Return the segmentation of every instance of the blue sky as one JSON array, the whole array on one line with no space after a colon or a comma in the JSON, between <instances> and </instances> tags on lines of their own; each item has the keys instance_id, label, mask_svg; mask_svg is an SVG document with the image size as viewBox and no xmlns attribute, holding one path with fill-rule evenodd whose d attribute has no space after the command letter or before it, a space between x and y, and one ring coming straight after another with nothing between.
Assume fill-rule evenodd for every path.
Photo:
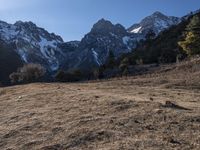
<instances>
[{"instance_id":1,"label":"blue sky","mask_svg":"<svg viewBox=\"0 0 200 150\"><path fill-rule=\"evenodd\" d=\"M31 21L35 23L39 26L44 28L50 32L53 32L57 34L62 36L65 41L74 40L80 40L85 34L89 32L93 24L102 18L108 19L114 23L120 23L126 27L128 27L135 23L139 22L143 18L151 14L156 11L160 11L167 15L182 16L188 13L188 12L196 10L200 8L200 0L0 0L0 20L7 21L5 22L13 23L18 20L27 21Z\"/></svg>"}]
</instances>

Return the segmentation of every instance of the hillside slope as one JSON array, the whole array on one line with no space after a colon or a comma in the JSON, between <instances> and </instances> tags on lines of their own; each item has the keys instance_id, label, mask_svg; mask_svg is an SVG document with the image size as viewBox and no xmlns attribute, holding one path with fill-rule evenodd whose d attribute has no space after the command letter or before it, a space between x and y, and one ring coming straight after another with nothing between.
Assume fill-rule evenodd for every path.
<instances>
[{"instance_id":1,"label":"hillside slope","mask_svg":"<svg viewBox=\"0 0 200 150\"><path fill-rule=\"evenodd\" d=\"M100 82L96 81L88 83L60 84L61 83L47 84L33 84L17 86L5 88L0 88L0 146L1 150L8 149L31 149L56 150L68 149L72 150L85 149L181 149L199 149L200 147L200 90L200 58L178 64L162 66L154 69L145 75L118 79L106 80Z\"/></svg>"},{"instance_id":2,"label":"hillside slope","mask_svg":"<svg viewBox=\"0 0 200 150\"><path fill-rule=\"evenodd\" d=\"M23 65L23 62L20 57L13 49L14 49L13 46L5 44L4 42L0 40L0 84L6 85L10 83L9 75L14 72L18 70L17 69Z\"/></svg>"}]
</instances>

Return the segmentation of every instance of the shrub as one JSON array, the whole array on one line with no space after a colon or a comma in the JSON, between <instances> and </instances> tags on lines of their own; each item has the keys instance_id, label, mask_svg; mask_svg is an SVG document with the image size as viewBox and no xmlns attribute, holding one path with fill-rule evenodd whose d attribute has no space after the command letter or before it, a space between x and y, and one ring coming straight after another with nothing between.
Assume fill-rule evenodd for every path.
<instances>
[{"instance_id":1,"label":"shrub","mask_svg":"<svg viewBox=\"0 0 200 150\"><path fill-rule=\"evenodd\" d=\"M22 78L21 80L21 74L16 72L15 72L11 74L10 73L9 79L10 77L11 83L16 83L21 82Z\"/></svg>"},{"instance_id":2,"label":"shrub","mask_svg":"<svg viewBox=\"0 0 200 150\"><path fill-rule=\"evenodd\" d=\"M129 73L129 69L128 69L130 62L129 64L129 59L128 58L124 58L121 62L119 67L122 73L122 76L127 76Z\"/></svg>"},{"instance_id":3,"label":"shrub","mask_svg":"<svg viewBox=\"0 0 200 150\"><path fill-rule=\"evenodd\" d=\"M61 70L57 72L55 76L55 79L60 82L70 82L79 81L83 79L84 77L81 71L80 70L76 70L69 72L65 72Z\"/></svg>"},{"instance_id":4,"label":"shrub","mask_svg":"<svg viewBox=\"0 0 200 150\"><path fill-rule=\"evenodd\" d=\"M93 75L95 79L102 79L104 76L104 68L100 67L98 69L94 69L93 71Z\"/></svg>"},{"instance_id":5,"label":"shrub","mask_svg":"<svg viewBox=\"0 0 200 150\"><path fill-rule=\"evenodd\" d=\"M55 78L57 81L64 82L65 80L66 75L64 71L60 70L56 73Z\"/></svg>"},{"instance_id":6,"label":"shrub","mask_svg":"<svg viewBox=\"0 0 200 150\"><path fill-rule=\"evenodd\" d=\"M120 63L119 69L120 68L122 70L126 70L124 69L128 68L129 64L129 59L128 58L124 58Z\"/></svg>"},{"instance_id":7,"label":"shrub","mask_svg":"<svg viewBox=\"0 0 200 150\"><path fill-rule=\"evenodd\" d=\"M128 68L125 68L123 72L122 71L122 76L128 76L129 72Z\"/></svg>"},{"instance_id":8,"label":"shrub","mask_svg":"<svg viewBox=\"0 0 200 150\"><path fill-rule=\"evenodd\" d=\"M80 79L82 76L82 72L79 70L74 70L73 72L72 70L72 75L75 77Z\"/></svg>"},{"instance_id":9,"label":"shrub","mask_svg":"<svg viewBox=\"0 0 200 150\"><path fill-rule=\"evenodd\" d=\"M119 69L123 72L128 66L125 64L120 64Z\"/></svg>"},{"instance_id":10,"label":"shrub","mask_svg":"<svg viewBox=\"0 0 200 150\"><path fill-rule=\"evenodd\" d=\"M136 64L139 65L143 65L143 59L139 58L141 59L136 59Z\"/></svg>"},{"instance_id":11,"label":"shrub","mask_svg":"<svg viewBox=\"0 0 200 150\"><path fill-rule=\"evenodd\" d=\"M45 71L44 67L43 67L39 64L27 64L25 65L21 68L18 69L18 71L11 74L10 75L9 77L12 83L28 83L37 81L39 79L44 76L46 71Z\"/></svg>"}]
</instances>

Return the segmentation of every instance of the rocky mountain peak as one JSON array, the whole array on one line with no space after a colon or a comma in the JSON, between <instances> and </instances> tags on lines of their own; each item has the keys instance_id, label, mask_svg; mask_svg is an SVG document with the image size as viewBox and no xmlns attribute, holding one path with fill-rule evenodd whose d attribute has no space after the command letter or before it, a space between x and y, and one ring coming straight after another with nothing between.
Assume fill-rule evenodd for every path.
<instances>
[{"instance_id":1,"label":"rocky mountain peak","mask_svg":"<svg viewBox=\"0 0 200 150\"><path fill-rule=\"evenodd\" d=\"M158 11L157 11L152 14L153 15L148 16L145 18L139 23L133 25L127 30L131 33L142 34L146 34L151 30L152 30L157 34L158 34L162 31L170 27L170 26L178 24L181 20L180 18L171 16L167 16Z\"/></svg>"},{"instance_id":2,"label":"rocky mountain peak","mask_svg":"<svg viewBox=\"0 0 200 150\"><path fill-rule=\"evenodd\" d=\"M157 17L161 17L165 16L166 17L164 14L158 11L154 12L151 16Z\"/></svg>"},{"instance_id":3,"label":"rocky mountain peak","mask_svg":"<svg viewBox=\"0 0 200 150\"><path fill-rule=\"evenodd\" d=\"M99 20L97 23L94 24L92 29L90 33L95 34L102 35L106 35L111 33L112 35L112 33L115 34L123 34L121 35L127 34L127 32L125 28L120 24L117 24L115 25L109 21L104 19Z\"/></svg>"},{"instance_id":4,"label":"rocky mountain peak","mask_svg":"<svg viewBox=\"0 0 200 150\"><path fill-rule=\"evenodd\" d=\"M92 30L90 30L94 32L97 31L98 32L99 31L103 31L112 29L114 25L109 21L104 19L100 19L97 23L94 24Z\"/></svg>"},{"instance_id":5,"label":"rocky mountain peak","mask_svg":"<svg viewBox=\"0 0 200 150\"><path fill-rule=\"evenodd\" d=\"M123 25L122 27L122 25L118 23L118 24L115 25L116 29L117 28L125 29Z\"/></svg>"},{"instance_id":6,"label":"rocky mountain peak","mask_svg":"<svg viewBox=\"0 0 200 150\"><path fill-rule=\"evenodd\" d=\"M16 26L20 26L29 27L30 28L31 27L35 27L36 28L37 27L35 23L34 25L34 23L30 21L26 22L21 21L17 21L14 25Z\"/></svg>"}]
</instances>

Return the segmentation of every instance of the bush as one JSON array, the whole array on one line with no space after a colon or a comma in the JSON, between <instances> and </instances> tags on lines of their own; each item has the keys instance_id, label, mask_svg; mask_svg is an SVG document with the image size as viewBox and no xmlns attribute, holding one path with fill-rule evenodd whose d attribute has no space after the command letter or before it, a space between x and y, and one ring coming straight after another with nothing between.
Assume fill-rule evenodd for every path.
<instances>
[{"instance_id":1,"label":"bush","mask_svg":"<svg viewBox=\"0 0 200 150\"><path fill-rule=\"evenodd\" d=\"M128 58L124 58L120 63L119 69L120 68L122 72L126 69L128 68L129 64L129 59Z\"/></svg>"},{"instance_id":2,"label":"bush","mask_svg":"<svg viewBox=\"0 0 200 150\"><path fill-rule=\"evenodd\" d=\"M73 72L72 70L72 75L78 79L81 79L82 75L82 72L79 70L74 70Z\"/></svg>"},{"instance_id":3,"label":"bush","mask_svg":"<svg viewBox=\"0 0 200 150\"><path fill-rule=\"evenodd\" d=\"M121 62L119 67L121 71L122 75L123 76L127 76L129 73L129 68L128 70L129 64L130 66L129 59L128 58L124 58Z\"/></svg>"},{"instance_id":4,"label":"bush","mask_svg":"<svg viewBox=\"0 0 200 150\"><path fill-rule=\"evenodd\" d=\"M57 72L55 76L55 79L60 82L73 82L82 80L84 77L81 71L80 70L76 70L69 72L65 72L61 70Z\"/></svg>"},{"instance_id":5,"label":"bush","mask_svg":"<svg viewBox=\"0 0 200 150\"><path fill-rule=\"evenodd\" d=\"M122 76L128 76L129 75L129 71L128 68L125 68L123 72L122 71Z\"/></svg>"},{"instance_id":6,"label":"bush","mask_svg":"<svg viewBox=\"0 0 200 150\"><path fill-rule=\"evenodd\" d=\"M55 78L57 81L64 82L65 80L66 75L64 71L60 70L56 73Z\"/></svg>"},{"instance_id":7,"label":"bush","mask_svg":"<svg viewBox=\"0 0 200 150\"><path fill-rule=\"evenodd\" d=\"M21 68L18 69L18 71L11 74L10 75L9 77L12 83L28 83L37 81L39 79L44 76L46 71L45 71L44 67L43 67L39 64L27 64L25 65Z\"/></svg>"},{"instance_id":8,"label":"bush","mask_svg":"<svg viewBox=\"0 0 200 150\"><path fill-rule=\"evenodd\" d=\"M9 79L10 77L11 83L18 83L22 81L22 78L20 77L22 77L20 73L15 72L11 74L10 73Z\"/></svg>"},{"instance_id":9,"label":"bush","mask_svg":"<svg viewBox=\"0 0 200 150\"><path fill-rule=\"evenodd\" d=\"M100 66L98 69L94 69L93 71L93 75L94 79L102 79L104 76L104 71L105 71L103 67Z\"/></svg>"}]
</instances>

